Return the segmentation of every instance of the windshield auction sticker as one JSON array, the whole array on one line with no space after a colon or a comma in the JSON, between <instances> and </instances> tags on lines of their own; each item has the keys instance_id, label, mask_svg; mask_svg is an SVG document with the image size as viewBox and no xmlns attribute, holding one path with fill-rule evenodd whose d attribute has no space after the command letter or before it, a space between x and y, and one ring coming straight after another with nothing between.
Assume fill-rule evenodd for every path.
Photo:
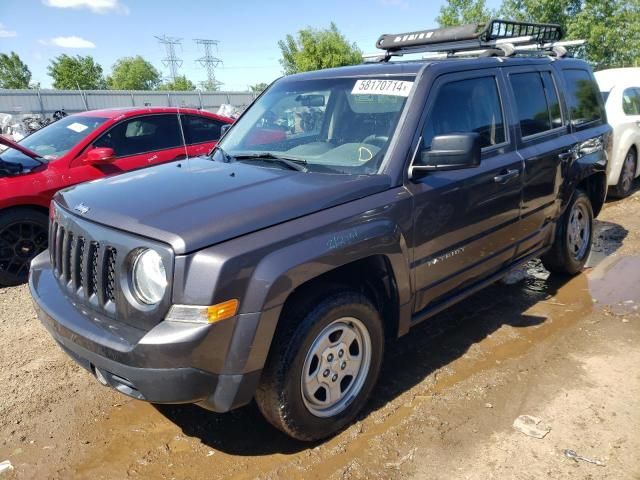
<instances>
[{"instance_id":1,"label":"windshield auction sticker","mask_svg":"<svg viewBox=\"0 0 640 480\"><path fill-rule=\"evenodd\" d=\"M75 122L67 126L67 128L77 133L81 133L82 132L88 128L89 127L85 125L80 123Z\"/></svg>"},{"instance_id":2,"label":"windshield auction sticker","mask_svg":"<svg viewBox=\"0 0 640 480\"><path fill-rule=\"evenodd\" d=\"M384 95L408 97L414 82L409 81L370 79L361 79L356 81L351 93L353 95Z\"/></svg>"}]
</instances>

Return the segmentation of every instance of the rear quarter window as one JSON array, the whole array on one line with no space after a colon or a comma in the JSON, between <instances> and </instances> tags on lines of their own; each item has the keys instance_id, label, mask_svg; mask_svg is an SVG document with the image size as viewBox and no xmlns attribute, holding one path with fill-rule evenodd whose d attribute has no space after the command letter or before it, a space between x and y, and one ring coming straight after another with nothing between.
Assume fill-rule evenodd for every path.
<instances>
[{"instance_id":1,"label":"rear quarter window","mask_svg":"<svg viewBox=\"0 0 640 480\"><path fill-rule=\"evenodd\" d=\"M566 86L566 96L571 119L571 124L578 129L585 127L594 122L602 121L605 117L602 105L602 98L594 80L588 71L579 69L567 69L562 71Z\"/></svg>"}]
</instances>

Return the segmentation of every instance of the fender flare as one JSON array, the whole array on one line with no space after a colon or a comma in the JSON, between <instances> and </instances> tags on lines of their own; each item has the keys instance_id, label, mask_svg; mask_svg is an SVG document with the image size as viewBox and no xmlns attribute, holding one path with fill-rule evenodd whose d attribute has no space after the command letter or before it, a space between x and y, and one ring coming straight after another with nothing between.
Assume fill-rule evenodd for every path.
<instances>
[{"instance_id":1,"label":"fender flare","mask_svg":"<svg viewBox=\"0 0 640 480\"><path fill-rule=\"evenodd\" d=\"M401 229L394 223L386 219L378 219L338 231L323 233L286 246L269 254L263 258L255 269L247 289L248 295L243 301L242 308L243 312L265 311L283 304L294 290L310 280L339 267L376 255L382 255L388 260L397 288L399 305L406 303L411 299L411 289L408 247Z\"/></svg>"}]
</instances>

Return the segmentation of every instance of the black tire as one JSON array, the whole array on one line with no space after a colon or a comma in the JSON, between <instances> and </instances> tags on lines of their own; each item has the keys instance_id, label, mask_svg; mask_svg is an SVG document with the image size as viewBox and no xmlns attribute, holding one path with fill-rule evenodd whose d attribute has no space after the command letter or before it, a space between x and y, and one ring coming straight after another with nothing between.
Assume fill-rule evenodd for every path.
<instances>
[{"instance_id":1,"label":"black tire","mask_svg":"<svg viewBox=\"0 0 640 480\"><path fill-rule=\"evenodd\" d=\"M30 263L35 256L47 248L48 236L48 216L41 212L24 207L7 210L0 213L0 286L15 286L27 282Z\"/></svg>"},{"instance_id":2,"label":"black tire","mask_svg":"<svg viewBox=\"0 0 640 480\"><path fill-rule=\"evenodd\" d=\"M304 441L320 440L339 432L352 421L365 404L378 378L384 350L384 335L382 321L378 311L367 297L352 290L342 289L327 294L322 300L310 303L298 303L284 313L268 357L256 395L258 407L268 422L293 438ZM339 328L341 320L351 318L359 321L359 328L366 327L370 340L370 359L368 370L360 369L361 374L352 377L353 386L360 385L359 389L344 396L343 409L334 415L322 417L312 413L314 406L308 407L309 401L303 392L304 385L302 373L305 368L305 362L314 361L311 352L319 348L316 341L332 328ZM308 376L320 378L328 369L322 365L330 356L323 354L315 370L319 374ZM324 381L327 385L345 364L339 363ZM337 381L333 380L341 391L343 379L349 385L349 374ZM345 352L343 358L351 360L351 354ZM347 386L344 391L348 393L351 386ZM341 342L341 335L334 342ZM315 393L322 392L322 385ZM360 352L364 356L366 346ZM341 348L330 344L330 348ZM325 394L330 395L326 388ZM350 327L356 327L351 322Z\"/></svg>"},{"instance_id":3,"label":"black tire","mask_svg":"<svg viewBox=\"0 0 640 480\"><path fill-rule=\"evenodd\" d=\"M610 195L616 198L624 198L630 195L633 190L633 185L635 178L635 174L637 170L637 151L632 146L625 156L625 159L622 166L618 182L615 186L610 189Z\"/></svg>"},{"instance_id":4,"label":"black tire","mask_svg":"<svg viewBox=\"0 0 640 480\"><path fill-rule=\"evenodd\" d=\"M550 272L563 274L574 275L582 271L591 251L593 235L593 210L588 196L581 190L576 190L566 210L556 225L556 232L554 242L550 250L541 257L542 263ZM572 242L570 235L570 224L573 216L578 210L584 218L586 230L584 236L584 248L579 248L576 252L576 242ZM581 236L583 231L578 229Z\"/></svg>"}]
</instances>

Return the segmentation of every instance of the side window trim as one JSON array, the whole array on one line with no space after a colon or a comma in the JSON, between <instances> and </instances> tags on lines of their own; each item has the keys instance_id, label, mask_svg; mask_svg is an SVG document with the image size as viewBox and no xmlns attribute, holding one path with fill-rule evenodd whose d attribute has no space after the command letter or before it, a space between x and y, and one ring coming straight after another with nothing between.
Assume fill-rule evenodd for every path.
<instances>
[{"instance_id":1,"label":"side window trim","mask_svg":"<svg viewBox=\"0 0 640 480\"><path fill-rule=\"evenodd\" d=\"M104 136L108 134L110 131L126 122L138 120L143 118L175 116L177 121L177 114L171 113L154 113L148 114L138 115L124 119L112 125L106 130L103 132L90 143L87 146L82 153L86 152L88 149L93 148L94 144ZM120 156L116 155L115 158L120 159L126 158L138 155L143 155L169 149L167 148L159 148L157 149L125 155ZM177 146L168 148L181 148L185 145L179 145Z\"/></svg>"}]
</instances>

